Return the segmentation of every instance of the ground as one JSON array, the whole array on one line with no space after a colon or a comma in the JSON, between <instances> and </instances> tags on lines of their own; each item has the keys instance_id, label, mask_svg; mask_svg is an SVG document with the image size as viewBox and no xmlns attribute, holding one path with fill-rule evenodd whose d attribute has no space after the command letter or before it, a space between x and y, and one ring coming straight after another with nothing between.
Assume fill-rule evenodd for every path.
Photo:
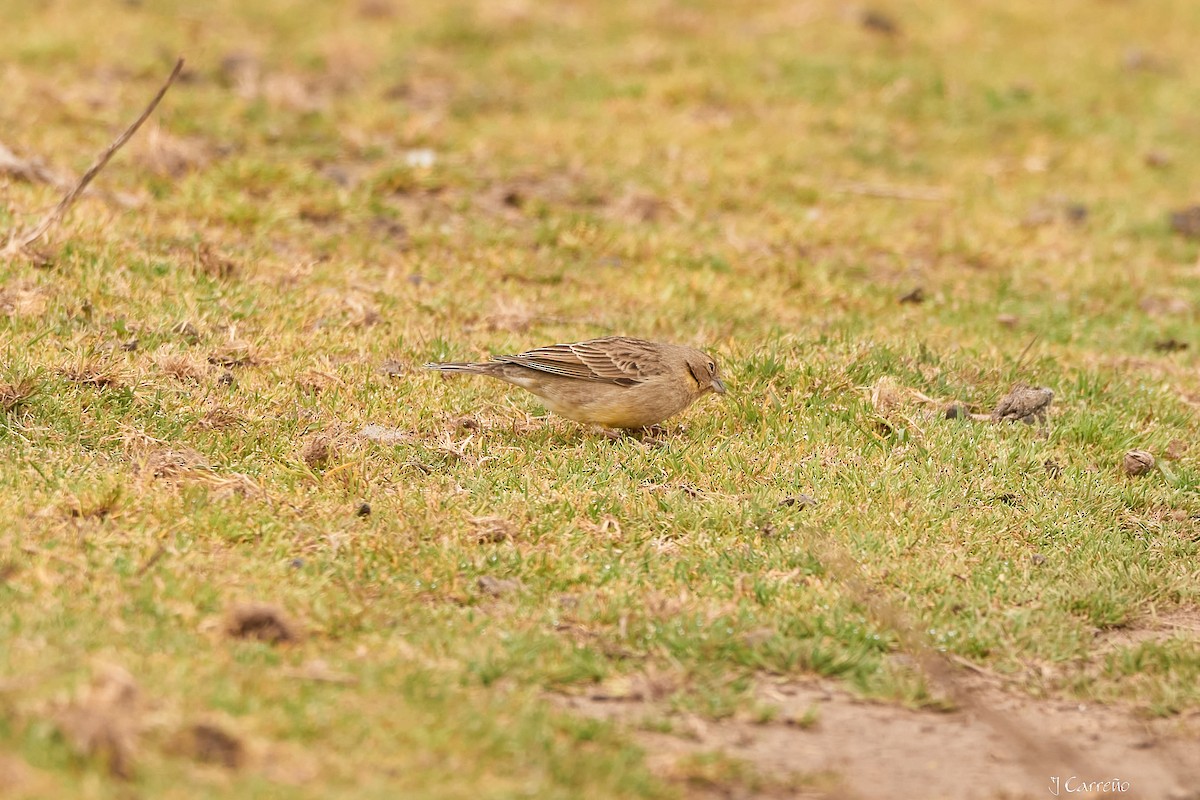
<instances>
[{"instance_id":1,"label":"ground","mask_svg":"<svg viewBox=\"0 0 1200 800\"><path fill-rule=\"evenodd\" d=\"M0 232L31 228L148 101L181 55L186 67L151 118L48 235L0 265L0 624L0 787L15 797L1046 797L1055 783L1144 798L1193 797L1200 782L1200 319L1199 5L1185 0L919 2L534 2L162 3L7 0L1 25ZM730 392L703 399L652 438L616 438L546 414L534 397L486 379L444 379L420 366L616 333L700 346L719 361Z\"/></svg>"}]
</instances>

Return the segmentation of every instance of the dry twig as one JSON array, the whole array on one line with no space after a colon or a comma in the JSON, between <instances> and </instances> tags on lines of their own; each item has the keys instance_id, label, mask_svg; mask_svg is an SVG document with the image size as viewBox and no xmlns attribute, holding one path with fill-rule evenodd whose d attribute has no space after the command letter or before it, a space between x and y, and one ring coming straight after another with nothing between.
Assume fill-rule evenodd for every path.
<instances>
[{"instance_id":1,"label":"dry twig","mask_svg":"<svg viewBox=\"0 0 1200 800\"><path fill-rule=\"evenodd\" d=\"M70 190L75 185L76 180L53 170L38 158L22 158L4 144L0 142L0 174L5 174L29 183L43 183L65 192ZM124 193L100 190L93 187L83 191L84 195L97 195L106 202L122 208L132 208L138 204L137 198Z\"/></svg>"},{"instance_id":2,"label":"dry twig","mask_svg":"<svg viewBox=\"0 0 1200 800\"><path fill-rule=\"evenodd\" d=\"M19 236L14 233L0 253L0 256L9 257L16 255L42 238L53 225L60 221L79 196L119 149L129 140L154 111L167 91L181 72L184 62L180 57L166 81L138 118L117 137L63 197L54 209L47 213L33 229Z\"/></svg>"}]
</instances>

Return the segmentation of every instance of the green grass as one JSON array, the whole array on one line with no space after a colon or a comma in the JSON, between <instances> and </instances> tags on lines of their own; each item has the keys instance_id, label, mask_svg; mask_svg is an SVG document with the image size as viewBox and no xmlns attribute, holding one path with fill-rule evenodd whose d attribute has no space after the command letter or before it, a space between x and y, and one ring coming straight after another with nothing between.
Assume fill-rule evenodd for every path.
<instances>
[{"instance_id":1,"label":"green grass","mask_svg":"<svg viewBox=\"0 0 1200 800\"><path fill-rule=\"evenodd\" d=\"M638 3L520 4L376 4L47 4L8 0L0 44L9 57L0 123L8 146L77 173L144 104L179 53L189 66L156 115L97 183L145 197L135 212L85 198L52 236L50 267L17 259L0 267L0 390L0 459L0 749L32 765L41 794L117 797L125 791L98 760L75 757L53 715L101 663L119 663L136 678L146 706L134 781L149 796L546 797L687 795L687 777L653 775L627 735L555 709L543 696L649 670L668 676L670 703L715 718L756 711L748 690L757 672L833 675L872 697L929 703L921 678L892 664L901 639L872 615L824 553L837 552L938 647L1006 674L1033 693L1064 693L1168 715L1200 707L1196 640L1143 642L1098 655L1095 634L1198 604L1200 245L1170 232L1167 212L1195 202L1199 7L1180 0L1141 9L1090 1L889 4L902 33L892 40L864 30L840 3L682 4L666 13ZM729 377L730 395L693 407L658 448L607 439L543 414L535 399L483 381L443 381L418 365L612 333L672 340L711 348ZM945 420L908 391L989 410L1017 379L1055 389L1048 430ZM249 767L226 775L171 751L171 732L220 713L257 754ZM304 624L303 642L275 647L223 636L224 609L243 598L276 602ZM0 227L23 226L57 199L52 188L0 181ZM1123 452L1150 449L1163 468L1137 480L1120 473ZM315 658L353 682L333 684L293 677ZM938 192L934 201L868 196L862 186ZM887 378L901 389L896 406L876 408L869 390ZM330 458L311 467L303 451L317 435L334 443ZM508 535L481 543L476 517L499 516ZM370 423L405 432L389 445L357 436ZM1158 71L1123 66L1135 46L1163 62ZM484 576L517 582L497 598L479 588ZM184 469L162 469L166 451L185 452ZM1070 202L1088 208L1079 224L1057 211ZM1172 337L1192 346L1174 354L1153 347ZM1145 165L1150 150L1172 157L1166 169ZM1051 683L1029 677L1039 663L1055 668ZM408 369L396 378L379 371L391 359ZM919 284L925 303L897 302ZM818 504L781 504L803 492Z\"/></svg>"}]
</instances>

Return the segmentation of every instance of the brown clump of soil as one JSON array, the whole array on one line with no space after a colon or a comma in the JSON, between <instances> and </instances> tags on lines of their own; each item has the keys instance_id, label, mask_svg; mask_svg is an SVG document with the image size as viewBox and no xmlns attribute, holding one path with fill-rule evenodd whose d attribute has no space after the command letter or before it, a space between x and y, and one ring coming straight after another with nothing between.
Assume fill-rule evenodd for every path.
<instances>
[{"instance_id":1,"label":"brown clump of soil","mask_svg":"<svg viewBox=\"0 0 1200 800\"><path fill-rule=\"evenodd\" d=\"M253 639L271 644L288 643L298 641L301 637L300 627L289 618L283 610L274 604L247 602L233 605L228 611L225 629L228 635L235 638Z\"/></svg>"},{"instance_id":2,"label":"brown clump of soil","mask_svg":"<svg viewBox=\"0 0 1200 800\"><path fill-rule=\"evenodd\" d=\"M199 762L218 765L230 769L237 769L245 764L247 756L247 748L241 739L214 722L197 722L184 729L180 734L178 743L180 751Z\"/></svg>"},{"instance_id":3,"label":"brown clump of soil","mask_svg":"<svg viewBox=\"0 0 1200 800\"><path fill-rule=\"evenodd\" d=\"M310 438L303 448L301 454L303 461L310 469L317 470L323 468L336 458L338 449L335 440L330 436L323 434L319 434Z\"/></svg>"}]
</instances>

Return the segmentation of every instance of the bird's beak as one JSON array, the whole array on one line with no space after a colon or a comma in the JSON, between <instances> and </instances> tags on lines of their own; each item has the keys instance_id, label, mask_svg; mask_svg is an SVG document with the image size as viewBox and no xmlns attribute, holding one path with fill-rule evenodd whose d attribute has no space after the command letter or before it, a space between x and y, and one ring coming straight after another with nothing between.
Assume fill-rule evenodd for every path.
<instances>
[{"instance_id":1,"label":"bird's beak","mask_svg":"<svg viewBox=\"0 0 1200 800\"><path fill-rule=\"evenodd\" d=\"M713 391L719 394L726 394L726 387L722 381L718 378L713 377L711 384Z\"/></svg>"}]
</instances>

